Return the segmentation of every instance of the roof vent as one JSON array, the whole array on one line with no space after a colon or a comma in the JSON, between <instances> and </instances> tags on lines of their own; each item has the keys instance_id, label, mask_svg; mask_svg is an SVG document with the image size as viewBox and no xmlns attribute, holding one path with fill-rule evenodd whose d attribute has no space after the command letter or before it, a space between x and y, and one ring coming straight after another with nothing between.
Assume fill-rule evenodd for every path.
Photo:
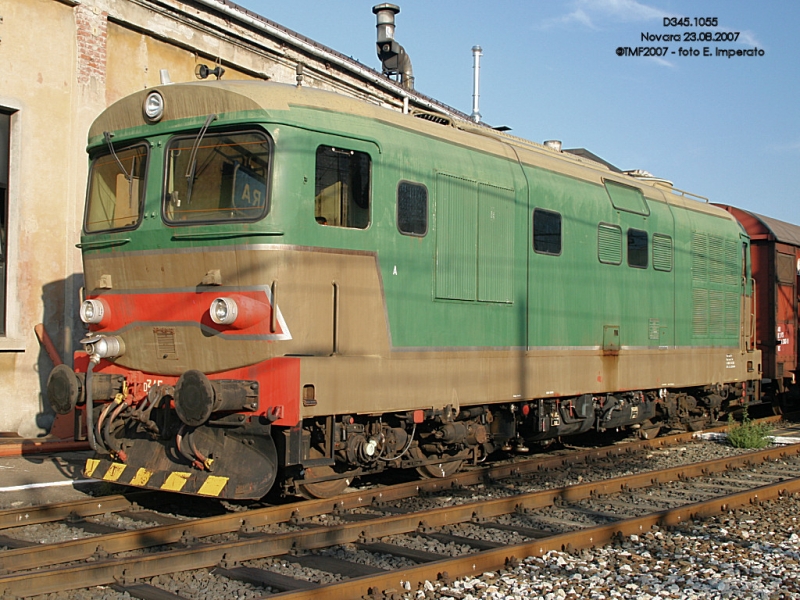
<instances>
[{"instance_id":1,"label":"roof vent","mask_svg":"<svg viewBox=\"0 0 800 600\"><path fill-rule=\"evenodd\" d=\"M479 109L480 65L480 58L482 55L482 48L478 45L472 47L473 59L473 68L474 72L473 85L473 110L471 116L474 122L479 123L481 119L481 115Z\"/></svg>"},{"instance_id":2,"label":"roof vent","mask_svg":"<svg viewBox=\"0 0 800 600\"><path fill-rule=\"evenodd\" d=\"M420 111L415 111L412 113L414 117L418 118L442 125L452 125L451 119L445 116L433 113Z\"/></svg>"},{"instance_id":3,"label":"roof vent","mask_svg":"<svg viewBox=\"0 0 800 600\"><path fill-rule=\"evenodd\" d=\"M414 80L413 71L410 59L401 45L394 40L395 22L395 15L400 12L400 8L396 5L388 3L384 3L374 6L372 10L377 18L377 53L382 63L382 70L384 75L389 76L397 75L404 89L414 90Z\"/></svg>"},{"instance_id":4,"label":"roof vent","mask_svg":"<svg viewBox=\"0 0 800 600\"><path fill-rule=\"evenodd\" d=\"M544 146L557 152L561 152L562 148L562 142L559 140L548 140L543 142Z\"/></svg>"},{"instance_id":5,"label":"roof vent","mask_svg":"<svg viewBox=\"0 0 800 600\"><path fill-rule=\"evenodd\" d=\"M640 181L647 182L653 185L666 188L672 188L674 187L672 182L668 180L654 176L649 171L638 169L636 170L623 171L624 174Z\"/></svg>"}]
</instances>

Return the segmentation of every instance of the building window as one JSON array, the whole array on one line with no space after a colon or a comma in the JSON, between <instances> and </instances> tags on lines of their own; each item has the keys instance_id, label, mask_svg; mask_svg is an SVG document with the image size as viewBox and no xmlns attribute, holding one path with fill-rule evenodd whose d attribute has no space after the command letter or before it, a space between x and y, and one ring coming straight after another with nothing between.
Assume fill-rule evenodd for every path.
<instances>
[{"instance_id":1,"label":"building window","mask_svg":"<svg viewBox=\"0 0 800 600\"><path fill-rule=\"evenodd\" d=\"M428 214L428 195L427 188L423 185L405 181L401 181L398 186L397 193L397 227L402 234L416 236L423 236L427 234Z\"/></svg>"},{"instance_id":2,"label":"building window","mask_svg":"<svg viewBox=\"0 0 800 600\"><path fill-rule=\"evenodd\" d=\"M370 157L366 153L334 147L319 146L316 153L315 190L315 217L317 222L322 225L363 229L368 227L370 220Z\"/></svg>"},{"instance_id":3,"label":"building window","mask_svg":"<svg viewBox=\"0 0 800 600\"><path fill-rule=\"evenodd\" d=\"M648 264L648 236L646 231L634 229L628 229L627 239L628 259L628 265L637 268L647 268Z\"/></svg>"},{"instance_id":4,"label":"building window","mask_svg":"<svg viewBox=\"0 0 800 600\"><path fill-rule=\"evenodd\" d=\"M561 216L559 213L541 209L535 209L533 216L533 248L535 252L543 254L554 255L560 255L562 247Z\"/></svg>"},{"instance_id":5,"label":"building window","mask_svg":"<svg viewBox=\"0 0 800 600\"><path fill-rule=\"evenodd\" d=\"M7 253L8 211L8 199L10 152L10 127L11 115L0 111L0 335L6 335L6 287Z\"/></svg>"}]
</instances>

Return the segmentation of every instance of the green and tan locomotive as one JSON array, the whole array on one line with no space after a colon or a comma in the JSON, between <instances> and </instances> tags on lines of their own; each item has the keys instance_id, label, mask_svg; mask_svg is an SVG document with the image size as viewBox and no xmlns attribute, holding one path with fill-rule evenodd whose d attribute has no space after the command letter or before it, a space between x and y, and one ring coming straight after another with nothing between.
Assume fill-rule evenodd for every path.
<instances>
[{"instance_id":1,"label":"green and tan locomotive","mask_svg":"<svg viewBox=\"0 0 800 600\"><path fill-rule=\"evenodd\" d=\"M82 239L86 294L80 315L90 330L72 368L58 367L47 382L50 402L64 414L77 407L96 455L86 465L87 476L128 485L225 498L260 498L278 484L288 493L321 498L341 492L355 477L392 468L415 468L426 477L443 477L499 451L522 452L558 437L596 430L637 428L646 435L662 427L702 428L730 407L759 400L760 352L755 349L748 237L730 214L664 186L614 171L599 163L474 124L426 114L405 114L327 92L264 82L219 81L166 85L132 94L111 106L93 123L88 140L91 165Z\"/></svg>"}]
</instances>

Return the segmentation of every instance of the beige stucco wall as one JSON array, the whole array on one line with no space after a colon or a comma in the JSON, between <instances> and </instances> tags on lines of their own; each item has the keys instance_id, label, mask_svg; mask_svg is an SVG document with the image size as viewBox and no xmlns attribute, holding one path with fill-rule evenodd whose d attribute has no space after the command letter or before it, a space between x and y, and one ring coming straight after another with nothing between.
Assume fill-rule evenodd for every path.
<instances>
[{"instance_id":1,"label":"beige stucco wall","mask_svg":"<svg viewBox=\"0 0 800 600\"><path fill-rule=\"evenodd\" d=\"M160 69L167 68L171 82L177 82L195 80L195 67L199 64L205 64L213 69L213 63L166 42L154 39L142 33L111 23L108 27L108 54L111 64L106 77L106 97L109 104L135 91L160 84ZM226 68L224 79L254 79L249 75L232 68Z\"/></svg>"},{"instance_id":2,"label":"beige stucco wall","mask_svg":"<svg viewBox=\"0 0 800 600\"><path fill-rule=\"evenodd\" d=\"M0 111L12 111L9 194L7 335L0 337L0 432L16 432L29 437L44 434L54 418L42 394L52 362L39 345L33 327L43 322L58 351L68 364L84 330L77 316L82 279L80 254L75 246L79 241L87 166L85 148L87 132L92 121L107 105L132 92L160 84L160 69L167 69L173 82L193 80L197 63L224 65L226 79L256 78L295 84L298 64L303 63L303 85L336 91L399 109L403 106L404 91L375 79L377 74L342 56L292 37L233 6L217 4L212 0L163 0L157 6L148 0L5 0L0 7L0 63L6 68L0 86ZM412 98L412 102L427 108L428 99Z\"/></svg>"},{"instance_id":3,"label":"beige stucco wall","mask_svg":"<svg viewBox=\"0 0 800 600\"><path fill-rule=\"evenodd\" d=\"M26 436L38 434L51 423L42 400L42 379L53 365L42 355L33 329L38 322L45 322L54 336L64 335L64 284L80 267L80 257L75 247L75 232L79 222L79 200L84 160L80 155L82 144L78 135L86 129L93 113L102 108L102 98L90 93L83 95L83 101L95 104L92 109L75 110L78 99L75 78L75 23L72 8L50 0L11 0L2 4L2 43L0 47L0 61L6 69L0 89L0 107L12 110L9 197L7 334L0 342L0 431L18 431Z\"/></svg>"}]
</instances>

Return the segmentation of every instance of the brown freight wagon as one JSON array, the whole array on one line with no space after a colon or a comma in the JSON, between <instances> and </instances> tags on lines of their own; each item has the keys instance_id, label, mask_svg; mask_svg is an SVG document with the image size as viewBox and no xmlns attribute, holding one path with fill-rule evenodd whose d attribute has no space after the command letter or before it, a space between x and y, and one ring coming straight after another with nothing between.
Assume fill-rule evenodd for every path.
<instances>
[{"instance_id":1,"label":"brown freight wagon","mask_svg":"<svg viewBox=\"0 0 800 600\"><path fill-rule=\"evenodd\" d=\"M718 204L737 218L751 239L752 274L756 284L756 345L761 350L765 393L773 395L778 404L789 403L789 395L800 397L800 388L797 384L798 332L798 294L800 290L800 226L734 207Z\"/></svg>"}]
</instances>

